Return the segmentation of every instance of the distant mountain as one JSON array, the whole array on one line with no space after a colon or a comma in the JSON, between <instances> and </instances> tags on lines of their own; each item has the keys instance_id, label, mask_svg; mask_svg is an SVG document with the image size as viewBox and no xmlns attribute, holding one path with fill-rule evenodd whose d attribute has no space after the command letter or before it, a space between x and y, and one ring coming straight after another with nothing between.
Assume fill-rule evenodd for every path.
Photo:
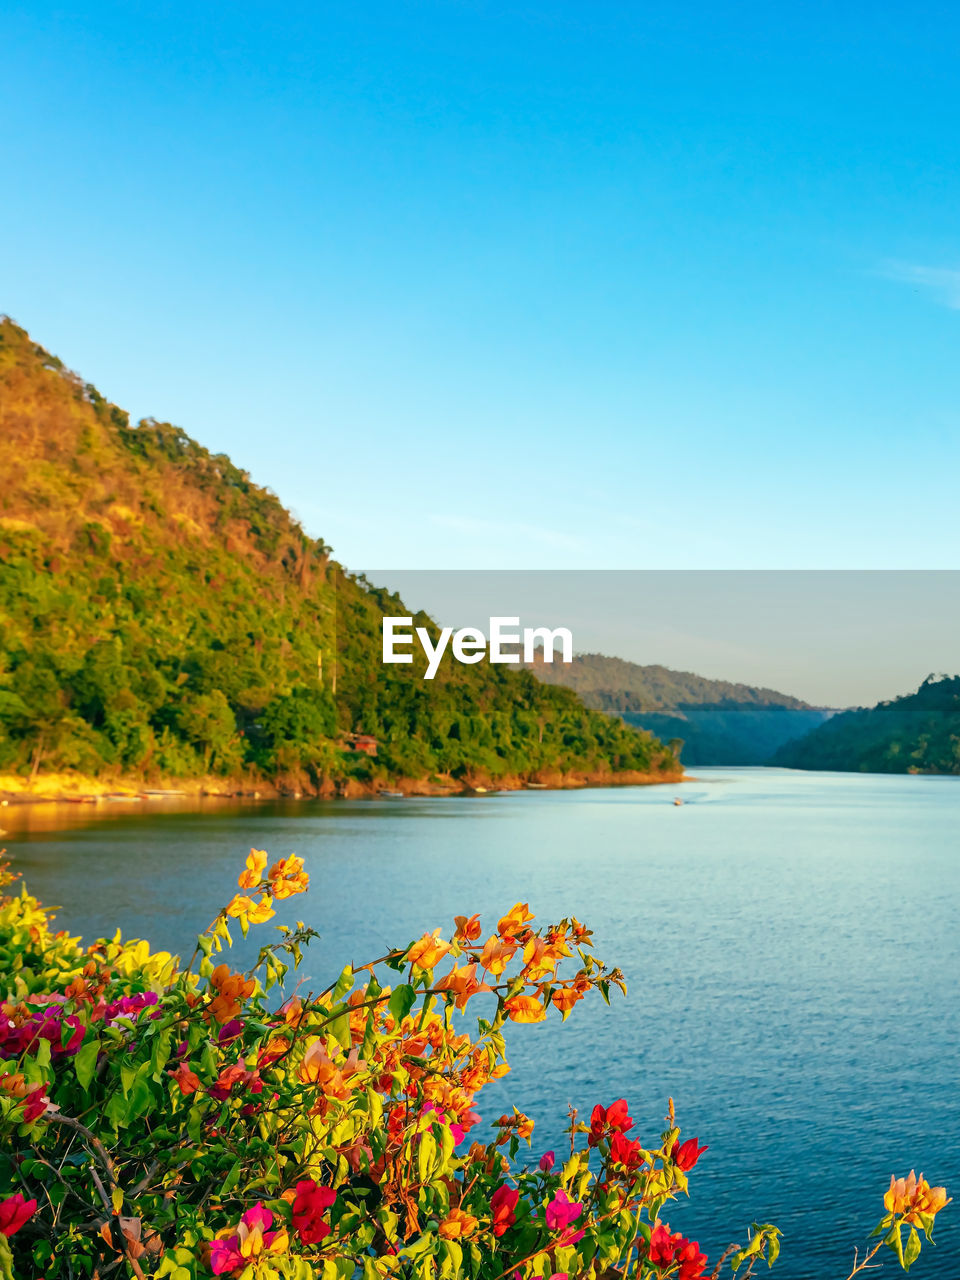
<instances>
[{"instance_id":1,"label":"distant mountain","mask_svg":"<svg viewBox=\"0 0 960 1280\"><path fill-rule=\"evenodd\" d=\"M658 665L644 665L598 654L576 655L572 664L546 663L540 658L530 665L540 679L573 688L589 707L622 716L627 723L649 730L665 741L682 739L682 758L685 765L731 764L744 765L768 763L783 745L803 736L834 714L830 709L816 708L792 696L769 689L708 678Z\"/></svg>"},{"instance_id":2,"label":"distant mountain","mask_svg":"<svg viewBox=\"0 0 960 1280\"><path fill-rule=\"evenodd\" d=\"M775 763L802 769L898 773L960 774L960 676L929 676L916 692L869 708L840 713L799 740L784 745L777 754Z\"/></svg>"},{"instance_id":3,"label":"distant mountain","mask_svg":"<svg viewBox=\"0 0 960 1280\"><path fill-rule=\"evenodd\" d=\"M337 565L323 541L309 537L280 501L222 454L212 454L178 427L146 418L137 424L10 321L0 320L0 770L31 785L43 773L153 780L223 778L313 792L373 790L388 780L430 786L676 779L682 773L675 757L654 738L585 707L571 690L547 687L525 671L449 663L427 684L421 662L385 668L381 663L381 617L416 612ZM362 489L362 448L353 473L318 477L318 482ZM421 612L415 624L433 627Z\"/></svg>"}]
</instances>

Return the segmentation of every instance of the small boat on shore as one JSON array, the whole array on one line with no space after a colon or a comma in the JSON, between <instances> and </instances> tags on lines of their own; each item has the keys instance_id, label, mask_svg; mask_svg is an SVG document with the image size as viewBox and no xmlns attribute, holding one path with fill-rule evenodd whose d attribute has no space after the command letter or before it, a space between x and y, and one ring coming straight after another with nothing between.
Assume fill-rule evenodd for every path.
<instances>
[{"instance_id":1,"label":"small boat on shore","mask_svg":"<svg viewBox=\"0 0 960 1280\"><path fill-rule=\"evenodd\" d=\"M524 789L533 790L543 790L548 789L547 784L536 782L526 782L524 785Z\"/></svg>"},{"instance_id":2,"label":"small boat on shore","mask_svg":"<svg viewBox=\"0 0 960 1280\"><path fill-rule=\"evenodd\" d=\"M387 789L381 789L378 794L382 797L389 798L404 798L404 794L401 790Z\"/></svg>"}]
</instances>

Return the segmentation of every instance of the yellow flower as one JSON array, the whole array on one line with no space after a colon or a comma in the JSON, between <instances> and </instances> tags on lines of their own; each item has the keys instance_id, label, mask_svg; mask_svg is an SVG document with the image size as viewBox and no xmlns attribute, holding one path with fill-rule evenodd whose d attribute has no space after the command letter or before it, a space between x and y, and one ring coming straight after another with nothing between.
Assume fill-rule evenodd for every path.
<instances>
[{"instance_id":1,"label":"yellow flower","mask_svg":"<svg viewBox=\"0 0 960 1280\"><path fill-rule=\"evenodd\" d=\"M268 877L273 895L278 899L283 899L306 891L309 885L309 877L303 870L302 858L292 855L286 859L280 859L269 870Z\"/></svg>"},{"instance_id":2,"label":"yellow flower","mask_svg":"<svg viewBox=\"0 0 960 1280\"><path fill-rule=\"evenodd\" d=\"M261 923L273 918L274 913L272 900L269 895L262 895L258 903L248 896L236 894L226 909L228 916L245 920L249 923Z\"/></svg>"},{"instance_id":3,"label":"yellow flower","mask_svg":"<svg viewBox=\"0 0 960 1280\"><path fill-rule=\"evenodd\" d=\"M247 857L245 870L239 875L238 884L240 888L253 888L261 882L268 857L267 852L251 849L250 855Z\"/></svg>"}]
</instances>

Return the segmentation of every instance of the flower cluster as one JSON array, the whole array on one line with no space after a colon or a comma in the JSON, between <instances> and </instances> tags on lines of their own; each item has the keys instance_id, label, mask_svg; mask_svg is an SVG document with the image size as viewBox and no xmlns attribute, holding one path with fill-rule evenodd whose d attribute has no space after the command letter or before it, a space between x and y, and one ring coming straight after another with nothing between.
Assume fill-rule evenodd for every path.
<instances>
[{"instance_id":1,"label":"flower cluster","mask_svg":"<svg viewBox=\"0 0 960 1280\"><path fill-rule=\"evenodd\" d=\"M359 968L348 967L319 993L279 991L313 935L304 925L278 925L279 935L247 970L222 962L233 920L247 927L276 918L278 904L309 889L302 862L251 849L233 898L203 933L188 964L118 936L89 946L50 929L49 918L29 895L0 898L0 1278L60 1280L77 1274L236 1280L596 1280L701 1280L708 1266L705 1252L662 1220L667 1203L688 1192L688 1179L707 1148L676 1125L672 1102L661 1134L642 1135L623 1097L594 1106L586 1123L571 1111L567 1158L547 1150L532 1164L517 1157L521 1143L533 1144L534 1120L519 1109L482 1121L482 1091L508 1071L505 1035L510 1025L565 1019L588 994L624 988L623 976L595 958L590 931L574 917L539 929L528 903L517 903L486 931L478 915L457 915L447 936L439 927ZM912 1176L890 1183L882 1239L908 1267L947 1194ZM780 1251L776 1227L753 1224L744 1243L723 1256L742 1280Z\"/></svg>"}]
</instances>

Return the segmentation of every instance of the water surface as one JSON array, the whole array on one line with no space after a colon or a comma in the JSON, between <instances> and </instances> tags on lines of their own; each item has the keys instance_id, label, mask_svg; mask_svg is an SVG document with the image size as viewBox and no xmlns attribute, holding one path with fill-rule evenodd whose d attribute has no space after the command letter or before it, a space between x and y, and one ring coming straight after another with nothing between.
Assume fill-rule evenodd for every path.
<instances>
[{"instance_id":1,"label":"water surface","mask_svg":"<svg viewBox=\"0 0 960 1280\"><path fill-rule=\"evenodd\" d=\"M207 812L136 813L82 827L86 814L66 813L69 829L17 830L6 809L7 846L35 893L62 906L61 924L89 938L122 926L162 947L183 951L222 903L249 846L305 856L313 884L308 898L291 900L285 919L302 916L324 936L308 956L306 972L319 983L349 960L360 962L460 914L480 910L494 919L517 900L529 901L541 920L574 913L594 927L599 955L622 966L630 984L628 999L580 1004L569 1022L511 1029L511 1076L480 1096L485 1121L515 1103L537 1119L533 1153L561 1144L566 1108L627 1096L641 1135L658 1135L668 1096L675 1097L680 1124L711 1146L692 1178L692 1200L670 1210L669 1218L716 1256L753 1219L778 1222L786 1234L775 1274L786 1280L846 1280L853 1250L879 1218L888 1177L915 1167L960 1194L960 1103L957 1093L960 864L960 779L798 773L757 769L702 770L674 807L674 790L662 787L508 794L470 798L220 805ZM937 1250L926 1249L912 1275L960 1277L960 1209L951 1204L941 1215Z\"/></svg>"}]
</instances>

